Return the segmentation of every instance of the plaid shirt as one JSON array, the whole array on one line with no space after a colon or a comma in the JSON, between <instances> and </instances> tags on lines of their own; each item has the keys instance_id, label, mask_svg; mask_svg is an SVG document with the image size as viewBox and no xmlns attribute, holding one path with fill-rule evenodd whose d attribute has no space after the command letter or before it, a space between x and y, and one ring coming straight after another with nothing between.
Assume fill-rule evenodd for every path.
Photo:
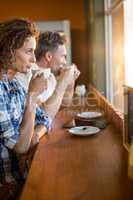
<instances>
[{"instance_id":1,"label":"plaid shirt","mask_svg":"<svg viewBox=\"0 0 133 200\"><path fill-rule=\"evenodd\" d=\"M1 186L7 183L15 184L23 182L24 178L24 173L22 173L19 167L19 163L20 157L13 149L19 137L19 129L22 119L24 112L25 106L26 94L25 90L15 78L13 80L9 82L4 80L0 81L0 186ZM35 125L43 124L48 129L49 129L51 121L41 108L37 107L36 110L36 114Z\"/></svg>"}]
</instances>

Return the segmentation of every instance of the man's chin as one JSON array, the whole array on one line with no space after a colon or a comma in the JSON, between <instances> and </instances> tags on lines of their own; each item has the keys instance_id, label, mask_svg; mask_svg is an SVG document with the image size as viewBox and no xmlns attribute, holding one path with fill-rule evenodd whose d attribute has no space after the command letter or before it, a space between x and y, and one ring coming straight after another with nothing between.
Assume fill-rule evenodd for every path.
<instances>
[{"instance_id":1,"label":"man's chin","mask_svg":"<svg viewBox=\"0 0 133 200\"><path fill-rule=\"evenodd\" d=\"M52 73L56 76L59 76L61 72L60 68L59 70L52 71L54 72Z\"/></svg>"}]
</instances>

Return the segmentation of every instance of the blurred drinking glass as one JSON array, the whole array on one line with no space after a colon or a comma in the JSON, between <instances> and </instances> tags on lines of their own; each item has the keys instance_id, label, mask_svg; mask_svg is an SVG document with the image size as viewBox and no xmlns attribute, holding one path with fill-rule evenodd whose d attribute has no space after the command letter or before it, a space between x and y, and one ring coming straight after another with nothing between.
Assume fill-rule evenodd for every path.
<instances>
[{"instance_id":1,"label":"blurred drinking glass","mask_svg":"<svg viewBox=\"0 0 133 200\"><path fill-rule=\"evenodd\" d=\"M86 86L83 84L79 85L77 85L75 89L75 94L77 95L79 103L79 107L81 112L85 110L86 104L85 106L86 102L85 96L86 94Z\"/></svg>"}]
</instances>

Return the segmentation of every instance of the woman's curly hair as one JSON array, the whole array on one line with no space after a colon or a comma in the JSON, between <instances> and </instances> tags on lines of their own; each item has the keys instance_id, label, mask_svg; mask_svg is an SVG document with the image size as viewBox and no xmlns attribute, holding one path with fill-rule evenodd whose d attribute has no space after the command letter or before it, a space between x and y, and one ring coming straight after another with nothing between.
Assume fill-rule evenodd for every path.
<instances>
[{"instance_id":1,"label":"woman's curly hair","mask_svg":"<svg viewBox=\"0 0 133 200\"><path fill-rule=\"evenodd\" d=\"M8 21L2 22L0 24L0 68L2 68L7 69L9 65L12 65L15 53L15 50L23 46L24 42L27 37L33 36L37 39L39 35L39 32L38 32L34 23L28 20L24 19L13 19Z\"/></svg>"}]
</instances>

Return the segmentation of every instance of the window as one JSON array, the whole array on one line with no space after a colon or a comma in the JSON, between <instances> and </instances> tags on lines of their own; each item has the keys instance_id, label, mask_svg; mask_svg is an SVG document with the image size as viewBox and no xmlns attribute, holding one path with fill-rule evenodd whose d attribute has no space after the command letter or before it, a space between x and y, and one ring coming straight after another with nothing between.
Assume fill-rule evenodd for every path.
<instances>
[{"instance_id":1,"label":"window","mask_svg":"<svg viewBox=\"0 0 133 200\"><path fill-rule=\"evenodd\" d=\"M124 1L116 0L115 1L111 0L105 0L105 27L106 53L106 57L105 55L106 61L106 92L108 100L113 104L115 108L123 113L124 109L124 101L123 88L125 80L124 58Z\"/></svg>"}]
</instances>

